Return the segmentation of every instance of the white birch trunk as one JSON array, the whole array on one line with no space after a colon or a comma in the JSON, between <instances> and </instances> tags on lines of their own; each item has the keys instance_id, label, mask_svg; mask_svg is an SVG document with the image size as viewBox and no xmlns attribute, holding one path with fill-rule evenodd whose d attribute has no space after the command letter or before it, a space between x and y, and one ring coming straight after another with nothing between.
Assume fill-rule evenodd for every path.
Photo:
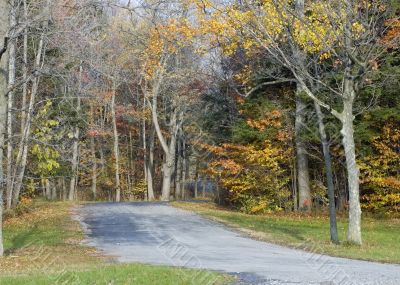
<instances>
[{"instance_id":1,"label":"white birch trunk","mask_svg":"<svg viewBox=\"0 0 400 285\"><path fill-rule=\"evenodd\" d=\"M353 109L353 102L355 97L354 82L350 79L346 79L344 85L345 87L344 107L342 115L342 128L341 133L343 137L343 144L345 152L348 184L349 192L349 220L348 233L347 237L348 241L357 244L362 244L361 227L361 212L359 188L359 170L356 159L354 136L354 129L353 124L354 120Z\"/></svg>"},{"instance_id":2,"label":"white birch trunk","mask_svg":"<svg viewBox=\"0 0 400 285\"><path fill-rule=\"evenodd\" d=\"M11 200L13 187L12 183L13 149L13 141L12 137L13 135L12 131L13 113L12 109L13 107L13 101L14 95L13 91L8 92L7 129L7 176L6 199L6 206L8 210L11 206ZM11 90L15 83L16 52L16 40L14 39L9 42L9 54L8 77L8 89ZM16 12L15 1L11 0L10 3L11 8L10 19L10 27L15 27L16 23Z\"/></svg>"},{"instance_id":3,"label":"white birch trunk","mask_svg":"<svg viewBox=\"0 0 400 285\"><path fill-rule=\"evenodd\" d=\"M116 190L115 201L120 203L121 199L121 192L120 175L119 154L119 138L118 134L116 117L115 108L115 104L116 86L114 82L113 85L111 104L111 113L112 117L113 133L114 140L113 143L113 147L115 162L115 178L116 186L115 184Z\"/></svg>"},{"instance_id":4,"label":"white birch trunk","mask_svg":"<svg viewBox=\"0 0 400 285\"><path fill-rule=\"evenodd\" d=\"M91 143L92 161L92 183L91 187L92 189L93 199L96 200L97 196L97 163L96 152L95 143L95 139L92 135L91 139Z\"/></svg>"},{"instance_id":5,"label":"white birch trunk","mask_svg":"<svg viewBox=\"0 0 400 285\"><path fill-rule=\"evenodd\" d=\"M353 106L356 94L355 78L358 76L353 76L352 72L353 66L353 60L350 59L350 55L349 55L345 62L346 67L343 82L343 111L341 115L342 127L341 133L343 137L343 144L345 152L347 175L349 194L349 220L347 240L352 243L360 245L362 244L361 228L361 212L359 186L359 170L356 159L354 135L354 121ZM350 54L355 48L353 41L351 29L352 29L353 17L352 19L353 11L352 1L345 1L347 16L344 32L345 37L344 44L344 48Z\"/></svg>"},{"instance_id":6,"label":"white birch trunk","mask_svg":"<svg viewBox=\"0 0 400 285\"><path fill-rule=\"evenodd\" d=\"M3 242L2 227L3 203L3 194L5 183L4 184L3 161L3 157L4 137L6 117L7 105L6 93L7 87L7 80L6 75L7 67L7 54L5 53L0 56L0 256L3 256L4 252ZM5 46L4 43L7 35L9 22L9 11L8 0L0 0L0 50Z\"/></svg>"},{"instance_id":7,"label":"white birch trunk","mask_svg":"<svg viewBox=\"0 0 400 285\"><path fill-rule=\"evenodd\" d=\"M91 143L92 164L92 183L91 187L92 189L93 199L96 200L97 196L97 166L96 149L95 138L92 134L90 143ZM94 108L92 104L91 107L91 123L93 127L94 125L94 118L95 114L94 113Z\"/></svg>"},{"instance_id":8,"label":"white birch trunk","mask_svg":"<svg viewBox=\"0 0 400 285\"><path fill-rule=\"evenodd\" d=\"M71 175L69 191L68 198L71 202L72 201L76 198L76 191L78 171L79 155L79 148L80 128L76 125L74 132L73 139L72 152L71 171ZM81 105L81 100L79 95L78 94L77 103L77 111L78 115L80 113Z\"/></svg>"},{"instance_id":9,"label":"white birch trunk","mask_svg":"<svg viewBox=\"0 0 400 285\"><path fill-rule=\"evenodd\" d=\"M27 89L28 91L28 71L27 67L28 63L28 28L26 27L24 28L23 39L23 56L22 77L23 82L22 89L22 93L21 114L21 133L25 129L26 113ZM24 0L23 2L24 16L24 20L27 21L28 17L28 13L27 0Z\"/></svg>"}]
</instances>

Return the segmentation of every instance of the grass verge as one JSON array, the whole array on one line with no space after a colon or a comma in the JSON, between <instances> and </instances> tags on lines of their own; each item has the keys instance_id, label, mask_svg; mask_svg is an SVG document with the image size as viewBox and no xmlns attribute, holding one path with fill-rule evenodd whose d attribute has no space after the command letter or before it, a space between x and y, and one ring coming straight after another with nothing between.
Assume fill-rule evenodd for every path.
<instances>
[{"instance_id":1,"label":"grass verge","mask_svg":"<svg viewBox=\"0 0 400 285\"><path fill-rule=\"evenodd\" d=\"M293 247L334 256L364 260L391 263L400 263L400 220L378 220L371 218L363 218L362 228L363 232L363 246L354 245L343 242L339 245L332 244L329 239L329 222L328 217L322 216L292 215L294 214L287 215L283 213L264 215L249 215L219 207L212 203L173 202L173 206L198 213L208 218L221 222L242 232L254 238L265 241L286 246ZM346 219L340 218L338 222L338 229L341 242L345 241L347 226Z\"/></svg>"},{"instance_id":2,"label":"grass verge","mask_svg":"<svg viewBox=\"0 0 400 285\"><path fill-rule=\"evenodd\" d=\"M224 284L232 279L224 275L208 271L194 270L172 267L137 264L109 264L109 259L101 255L93 248L85 246L80 243L84 236L79 223L71 219L71 211L74 204L58 202L51 203L43 202L35 202L31 210L17 217L8 218L5 222L4 229L4 240L6 252L6 256L0 259L0 284L14 285L21 284L37 285L58 284L138 284L142 285L151 284Z\"/></svg>"}]
</instances>

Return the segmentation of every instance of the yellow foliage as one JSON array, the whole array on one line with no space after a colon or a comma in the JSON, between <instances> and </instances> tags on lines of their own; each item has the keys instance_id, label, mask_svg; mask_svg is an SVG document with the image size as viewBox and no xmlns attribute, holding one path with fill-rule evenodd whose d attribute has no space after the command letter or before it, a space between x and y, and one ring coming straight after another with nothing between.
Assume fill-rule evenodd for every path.
<instances>
[{"instance_id":1,"label":"yellow foliage","mask_svg":"<svg viewBox=\"0 0 400 285\"><path fill-rule=\"evenodd\" d=\"M400 209L400 175L398 171L400 164L400 127L393 122L388 122L383 128L382 134L373 140L372 144L376 153L365 158L360 162L362 178L361 182L364 187L373 192L362 196L363 207L369 210L376 210L382 208L398 212Z\"/></svg>"},{"instance_id":2,"label":"yellow foliage","mask_svg":"<svg viewBox=\"0 0 400 285\"><path fill-rule=\"evenodd\" d=\"M228 198L231 203L239 207L242 211L253 214L263 212L274 211L286 207L290 207L291 203L289 185L290 176L289 173L292 165L291 160L293 156L293 150L291 146L291 138L280 122L282 118L282 111L275 110L266 115L268 117L259 120L253 119L248 121L248 125L262 132L267 126L278 128L277 137L270 140L266 140L260 145L224 144L220 146L216 146L202 145L203 148L214 154L214 158L208 165L207 173L218 181L221 187L228 190Z\"/></svg>"}]
</instances>

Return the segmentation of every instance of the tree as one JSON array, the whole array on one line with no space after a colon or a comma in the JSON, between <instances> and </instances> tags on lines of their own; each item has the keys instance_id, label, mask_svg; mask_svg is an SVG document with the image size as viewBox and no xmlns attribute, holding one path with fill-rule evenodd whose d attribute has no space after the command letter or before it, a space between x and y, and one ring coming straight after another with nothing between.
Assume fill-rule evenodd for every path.
<instances>
[{"instance_id":1,"label":"tree","mask_svg":"<svg viewBox=\"0 0 400 285\"><path fill-rule=\"evenodd\" d=\"M356 152L354 140L354 107L360 87L368 83L368 78L374 71L374 67L382 53L382 43L380 39L385 31L384 21L390 18L392 11L389 1L359 1L355 0L321 1L307 2L305 6L308 16L302 19L297 16L293 6L290 1L265 1L260 5L243 0L239 10L234 6L224 9L226 22L222 32L234 30L248 35L249 40L244 42L243 46L248 49L254 46L260 47L290 72L303 90L304 94L338 119L341 124L342 143L345 150L348 187L349 187L349 218L348 241L361 245L361 213L359 197L359 169L356 159ZM318 92L313 87L314 83L320 83L328 93L331 100L320 98ZM315 75L308 67L315 64L323 67L323 75ZM293 47L299 48L307 57L302 60L293 55ZM332 102L336 99L341 105L341 110ZM331 77L334 71L335 77Z\"/></svg>"},{"instance_id":2,"label":"tree","mask_svg":"<svg viewBox=\"0 0 400 285\"><path fill-rule=\"evenodd\" d=\"M3 202L3 193L5 184L3 168L4 134L6 125L7 99L7 80L6 76L8 68L7 53L8 42L9 14L9 4L7 0L2 0L0 3L0 256L2 256L4 252L2 230Z\"/></svg>"}]
</instances>

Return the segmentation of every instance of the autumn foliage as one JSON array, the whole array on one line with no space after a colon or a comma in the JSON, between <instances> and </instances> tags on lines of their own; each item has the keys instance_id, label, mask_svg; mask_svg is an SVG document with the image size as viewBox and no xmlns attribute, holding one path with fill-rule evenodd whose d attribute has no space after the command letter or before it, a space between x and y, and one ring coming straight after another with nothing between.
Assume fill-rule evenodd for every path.
<instances>
[{"instance_id":1,"label":"autumn foliage","mask_svg":"<svg viewBox=\"0 0 400 285\"><path fill-rule=\"evenodd\" d=\"M363 175L362 184L366 193L362 198L364 209L372 211L385 211L387 215L394 212L400 213L400 175L399 171L400 161L400 130L399 125L394 122L388 122L383 128L381 135L373 139L372 143L374 151L374 153L364 159L362 165L362 173Z\"/></svg>"},{"instance_id":2,"label":"autumn foliage","mask_svg":"<svg viewBox=\"0 0 400 285\"><path fill-rule=\"evenodd\" d=\"M213 146L203 145L204 148L213 154L214 159L209 165L207 173L217 181L222 189L226 190L227 199L231 205L236 207L245 212L253 214L292 208L290 185L290 176L291 162L293 155L293 149L291 145L291 136L288 131L287 126L283 123L285 114L281 110L275 109L261 117L256 118L248 113L251 110L243 110L242 113L247 117L246 121L247 127L256 132L262 132L270 134L268 138L260 142L242 144L234 143L227 143L217 147Z\"/></svg>"}]
</instances>

